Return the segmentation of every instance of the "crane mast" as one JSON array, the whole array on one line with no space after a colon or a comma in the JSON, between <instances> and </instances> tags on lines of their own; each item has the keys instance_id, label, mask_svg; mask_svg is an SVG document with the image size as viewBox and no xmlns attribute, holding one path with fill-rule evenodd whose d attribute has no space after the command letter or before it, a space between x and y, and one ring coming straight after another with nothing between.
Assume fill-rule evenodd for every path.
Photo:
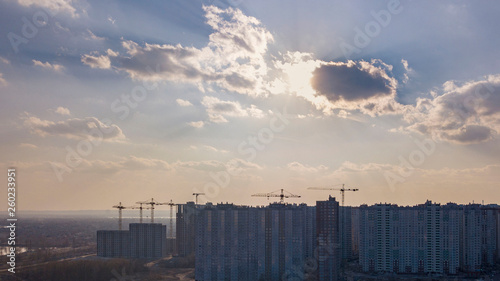
<instances>
[{"instance_id":1,"label":"crane mast","mask_svg":"<svg viewBox=\"0 0 500 281\"><path fill-rule=\"evenodd\" d=\"M169 203L162 203L155 201L152 197L150 201L140 201L135 203L140 204L141 204L141 207L139 207L141 211L141 223L142 221L142 204L148 204L152 206L148 207L151 209L151 223L154 223L154 211L155 205L165 205Z\"/></svg>"},{"instance_id":2,"label":"crane mast","mask_svg":"<svg viewBox=\"0 0 500 281\"><path fill-rule=\"evenodd\" d=\"M170 206L170 217L169 226L170 238L173 238L173 208L176 204L172 202L172 200L169 202L165 204Z\"/></svg>"},{"instance_id":3,"label":"crane mast","mask_svg":"<svg viewBox=\"0 0 500 281\"><path fill-rule=\"evenodd\" d=\"M118 224L119 230L122 230L122 210L125 209L130 209L134 207L127 207L123 206L121 202L120 201L118 205L111 206L114 208L117 208L118 210L119 215L118 216Z\"/></svg>"}]
</instances>

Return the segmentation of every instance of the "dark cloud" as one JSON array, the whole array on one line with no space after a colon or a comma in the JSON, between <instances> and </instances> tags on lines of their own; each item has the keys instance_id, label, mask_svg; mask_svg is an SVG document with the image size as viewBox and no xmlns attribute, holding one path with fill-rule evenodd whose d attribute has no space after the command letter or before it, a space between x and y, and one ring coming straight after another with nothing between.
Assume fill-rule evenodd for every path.
<instances>
[{"instance_id":1,"label":"dark cloud","mask_svg":"<svg viewBox=\"0 0 500 281\"><path fill-rule=\"evenodd\" d=\"M229 75L225 78L225 79L228 84L234 87L239 88L252 88L255 86L255 82L245 78L240 75L236 73Z\"/></svg>"},{"instance_id":2,"label":"dark cloud","mask_svg":"<svg viewBox=\"0 0 500 281\"><path fill-rule=\"evenodd\" d=\"M198 61L202 51L192 48L179 46L148 44L144 47L140 47L136 43L126 40L123 44L130 56L122 56L116 57L113 61L117 68L126 71L132 78L141 78L146 79L150 78L155 79L161 78L171 80L200 80L202 79L210 81L215 79L215 75L212 75L203 70Z\"/></svg>"},{"instance_id":3,"label":"dark cloud","mask_svg":"<svg viewBox=\"0 0 500 281\"><path fill-rule=\"evenodd\" d=\"M237 108L235 104L227 102L219 102L221 103L214 104L212 108L214 111L221 112L233 112L238 109Z\"/></svg>"},{"instance_id":4,"label":"dark cloud","mask_svg":"<svg viewBox=\"0 0 500 281\"><path fill-rule=\"evenodd\" d=\"M313 88L317 91L319 95L323 95L329 100L334 102L339 100L352 101L359 101L382 96L391 96L394 92L394 87L390 78L386 75L385 71L372 65L371 67L367 68L351 62L349 63L330 63L322 65L314 70L311 83Z\"/></svg>"},{"instance_id":5,"label":"dark cloud","mask_svg":"<svg viewBox=\"0 0 500 281\"><path fill-rule=\"evenodd\" d=\"M484 126L474 125L463 126L456 134L450 134L444 133L444 137L449 140L464 144L477 143L483 142L492 139L494 135L495 131L489 128Z\"/></svg>"}]
</instances>

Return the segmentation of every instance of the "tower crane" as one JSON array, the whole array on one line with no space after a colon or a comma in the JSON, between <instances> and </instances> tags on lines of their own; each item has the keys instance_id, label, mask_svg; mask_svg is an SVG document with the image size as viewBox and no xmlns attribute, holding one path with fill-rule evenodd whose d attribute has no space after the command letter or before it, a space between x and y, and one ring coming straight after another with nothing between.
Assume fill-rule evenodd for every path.
<instances>
[{"instance_id":1,"label":"tower crane","mask_svg":"<svg viewBox=\"0 0 500 281\"><path fill-rule=\"evenodd\" d=\"M148 204L146 203L140 203L138 202L137 204L141 205L137 207L137 206L130 208L133 209L139 209L140 211L140 223L143 223L143 209L152 209L149 207L143 207L143 204Z\"/></svg>"},{"instance_id":2,"label":"tower crane","mask_svg":"<svg viewBox=\"0 0 500 281\"><path fill-rule=\"evenodd\" d=\"M114 208L117 208L119 213L118 222L119 230L122 230L122 210L125 209L129 209L134 207L127 207L123 206L121 202L120 201L118 205L111 206Z\"/></svg>"},{"instance_id":3,"label":"tower crane","mask_svg":"<svg viewBox=\"0 0 500 281\"><path fill-rule=\"evenodd\" d=\"M285 198L300 198L301 196L293 194L289 192L284 190L285 189L281 189L268 193L259 193L251 195L253 197L267 197L269 200L269 197L279 197L280 199L280 203L283 204ZM276 192L280 192L279 194ZM287 194L284 193L286 192Z\"/></svg>"},{"instance_id":4,"label":"tower crane","mask_svg":"<svg viewBox=\"0 0 500 281\"><path fill-rule=\"evenodd\" d=\"M345 223L345 210L344 205L345 191L352 191L354 192L360 190L356 188L345 188L345 183L344 185L343 183L341 188L325 187L310 187L307 189L316 190L337 190L341 192L342 198L341 220L342 220L341 224L342 228L342 233L340 233L341 247L341 261L342 259L341 268L341 275L343 278L344 274L345 263L344 254L344 241Z\"/></svg>"},{"instance_id":5,"label":"tower crane","mask_svg":"<svg viewBox=\"0 0 500 281\"><path fill-rule=\"evenodd\" d=\"M345 188L345 186L346 185L342 184L342 188L324 187L310 187L307 189L316 190L337 190L341 192L342 198L342 207L344 207L344 203L345 191L352 191L354 192L360 190L356 188Z\"/></svg>"},{"instance_id":6,"label":"tower crane","mask_svg":"<svg viewBox=\"0 0 500 281\"><path fill-rule=\"evenodd\" d=\"M157 205L165 205L168 203L162 203L155 201L152 197L150 201L140 201L135 203L140 204L149 204L151 205L150 210L151 208L151 223L154 223L154 206Z\"/></svg>"},{"instance_id":7,"label":"tower crane","mask_svg":"<svg viewBox=\"0 0 500 281\"><path fill-rule=\"evenodd\" d=\"M195 203L198 204L198 201L197 200L199 195L205 195L205 193L193 193L193 194L195 197Z\"/></svg>"},{"instance_id":8,"label":"tower crane","mask_svg":"<svg viewBox=\"0 0 500 281\"><path fill-rule=\"evenodd\" d=\"M172 202L172 200L169 201L171 202L168 202L165 204L170 206L170 217L169 226L170 238L173 238L173 207L178 204L176 204Z\"/></svg>"}]
</instances>

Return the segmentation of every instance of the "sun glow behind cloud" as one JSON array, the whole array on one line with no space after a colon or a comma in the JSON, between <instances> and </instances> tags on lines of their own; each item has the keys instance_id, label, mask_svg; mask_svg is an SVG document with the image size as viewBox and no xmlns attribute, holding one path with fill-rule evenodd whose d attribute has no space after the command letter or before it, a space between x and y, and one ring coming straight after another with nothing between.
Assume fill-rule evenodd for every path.
<instances>
[{"instance_id":1,"label":"sun glow behind cloud","mask_svg":"<svg viewBox=\"0 0 500 281\"><path fill-rule=\"evenodd\" d=\"M289 52L284 55L282 60L275 61L275 67L281 71L283 75L280 81L283 81L280 88L272 89L278 93L290 93L302 97L311 102L319 109L323 109L325 113L329 113L329 109L327 98L317 95L315 90L312 88L311 81L313 77L313 71L321 65L321 61L315 60L312 58L312 54L296 52Z\"/></svg>"}]
</instances>

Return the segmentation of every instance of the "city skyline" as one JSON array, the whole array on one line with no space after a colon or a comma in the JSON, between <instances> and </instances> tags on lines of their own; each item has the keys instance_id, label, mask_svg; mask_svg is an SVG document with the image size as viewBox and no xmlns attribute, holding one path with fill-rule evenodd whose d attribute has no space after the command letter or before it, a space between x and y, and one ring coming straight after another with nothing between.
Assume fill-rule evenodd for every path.
<instances>
[{"instance_id":1,"label":"city skyline","mask_svg":"<svg viewBox=\"0 0 500 281\"><path fill-rule=\"evenodd\" d=\"M345 206L391 202L400 206L422 204L428 200L443 204L450 202L496 204L500 202L499 184L500 180L500 54L496 29L500 24L498 3L385 1L376 3L360 1L348 2L318 1L313 4L302 1L171 1L147 3L49 0L45 1L13 0L0 2L0 119L2 167L17 169L18 205L22 210L105 210L121 201L128 206L152 197L162 202L182 203L194 200L192 193L203 192L200 203L230 202L240 205L265 205L274 201L250 196L284 189L301 197L286 202L311 205L332 195L340 201L340 191L307 191L308 187L345 185L360 191L345 194ZM0 180L7 181L5 172Z\"/></svg>"}]
</instances>

